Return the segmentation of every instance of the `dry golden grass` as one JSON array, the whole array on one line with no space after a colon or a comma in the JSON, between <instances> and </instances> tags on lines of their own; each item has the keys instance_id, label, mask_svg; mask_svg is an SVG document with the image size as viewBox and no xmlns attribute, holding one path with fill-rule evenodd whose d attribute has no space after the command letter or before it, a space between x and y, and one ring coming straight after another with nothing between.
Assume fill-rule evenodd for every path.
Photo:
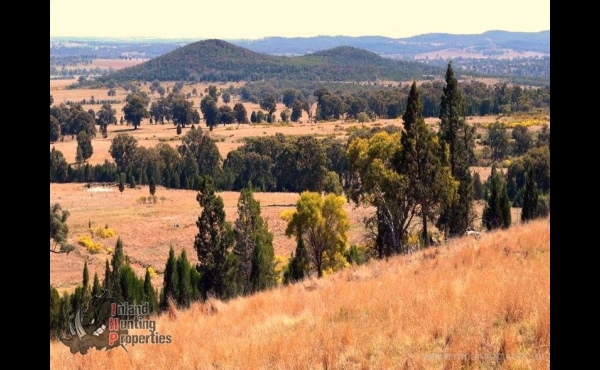
<instances>
[{"instance_id":1,"label":"dry golden grass","mask_svg":"<svg viewBox=\"0 0 600 370\"><path fill-rule=\"evenodd\" d=\"M157 318L157 332L173 337L170 344L146 344L106 351L91 350L86 356L71 354L66 346L59 342L50 342L50 367L54 369L135 369L142 368L165 369L525 369L550 369L550 223L548 218L524 224L515 225L511 229L483 234L479 239L458 238L440 247L351 268L319 280L311 279L289 286L226 302L215 300L194 304L189 310L177 311Z\"/></svg>"}]
</instances>

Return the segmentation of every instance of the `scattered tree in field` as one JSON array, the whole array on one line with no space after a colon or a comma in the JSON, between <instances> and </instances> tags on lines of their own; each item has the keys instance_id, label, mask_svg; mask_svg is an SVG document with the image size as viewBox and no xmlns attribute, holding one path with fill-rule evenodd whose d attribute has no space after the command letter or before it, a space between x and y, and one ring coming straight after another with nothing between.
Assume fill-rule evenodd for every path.
<instances>
[{"instance_id":1,"label":"scattered tree in field","mask_svg":"<svg viewBox=\"0 0 600 370\"><path fill-rule=\"evenodd\" d=\"M537 184L535 180L535 174L533 166L530 166L525 176L525 181L523 197L523 206L521 212L521 221L526 222L533 219L539 217L539 196L538 191Z\"/></svg>"},{"instance_id":2,"label":"scattered tree in field","mask_svg":"<svg viewBox=\"0 0 600 370\"><path fill-rule=\"evenodd\" d=\"M51 93L50 95L50 106L54 103L54 99Z\"/></svg>"},{"instance_id":3,"label":"scattered tree in field","mask_svg":"<svg viewBox=\"0 0 600 370\"><path fill-rule=\"evenodd\" d=\"M304 239L312 266L317 272L317 277L322 277L324 271L329 269L334 271L340 268L337 262L342 258L346 248L347 238L347 233L350 227L348 216L342 205L346 202L344 197L332 194L322 197L319 193L311 192L303 192L297 203L296 210L289 221L285 231L286 235Z\"/></svg>"},{"instance_id":4,"label":"scattered tree in field","mask_svg":"<svg viewBox=\"0 0 600 370\"><path fill-rule=\"evenodd\" d=\"M211 95L206 95L201 101L200 107L203 114L207 126L211 130L220 123L220 112L215 99L210 96Z\"/></svg>"},{"instance_id":5,"label":"scattered tree in field","mask_svg":"<svg viewBox=\"0 0 600 370\"><path fill-rule=\"evenodd\" d=\"M273 114L277 109L277 103L275 97L271 95L267 95L260 101L259 106L267 111L267 115L271 117L272 119Z\"/></svg>"},{"instance_id":6,"label":"scattered tree in field","mask_svg":"<svg viewBox=\"0 0 600 370\"><path fill-rule=\"evenodd\" d=\"M243 104L239 103L236 103L233 108L233 112L236 122L240 124L249 122L248 121L247 114L247 112Z\"/></svg>"},{"instance_id":7,"label":"scattered tree in field","mask_svg":"<svg viewBox=\"0 0 600 370\"><path fill-rule=\"evenodd\" d=\"M127 95L126 99L126 105L122 109L124 116L125 121L131 124L136 130L140 125L142 120L150 117L147 107L150 102L149 99L145 93L135 93Z\"/></svg>"},{"instance_id":8,"label":"scattered tree in field","mask_svg":"<svg viewBox=\"0 0 600 370\"><path fill-rule=\"evenodd\" d=\"M82 161L86 161L92 156L93 152L93 147L90 138L84 130L77 135L77 151L78 157L80 154Z\"/></svg>"},{"instance_id":9,"label":"scattered tree in field","mask_svg":"<svg viewBox=\"0 0 600 370\"><path fill-rule=\"evenodd\" d=\"M154 196L156 191L156 183L154 179L155 178L151 178L149 184L149 191L152 196Z\"/></svg>"},{"instance_id":10,"label":"scattered tree in field","mask_svg":"<svg viewBox=\"0 0 600 370\"><path fill-rule=\"evenodd\" d=\"M301 102L297 100L293 102L292 109L292 110L290 118L292 122L298 122L298 121L302 116L302 109Z\"/></svg>"},{"instance_id":11,"label":"scattered tree in field","mask_svg":"<svg viewBox=\"0 0 600 370\"><path fill-rule=\"evenodd\" d=\"M229 92L225 91L222 94L222 98L223 102L227 105L231 100L231 96Z\"/></svg>"},{"instance_id":12,"label":"scattered tree in field","mask_svg":"<svg viewBox=\"0 0 600 370\"><path fill-rule=\"evenodd\" d=\"M54 247L50 250L56 253L56 246L60 245L62 249L66 244L69 230L68 226L66 222L70 214L68 210L62 210L62 209L59 203L55 203L50 206L50 238L54 243Z\"/></svg>"},{"instance_id":13,"label":"scattered tree in field","mask_svg":"<svg viewBox=\"0 0 600 370\"><path fill-rule=\"evenodd\" d=\"M99 124L100 128L103 138L106 138L108 135L107 128L109 124L117 124L116 114L116 110L112 108L111 104L104 103L101 108L96 114L97 120L98 125Z\"/></svg>"},{"instance_id":14,"label":"scattered tree in field","mask_svg":"<svg viewBox=\"0 0 600 370\"><path fill-rule=\"evenodd\" d=\"M257 123L257 116L255 111L252 111L250 118L251 123Z\"/></svg>"}]
</instances>

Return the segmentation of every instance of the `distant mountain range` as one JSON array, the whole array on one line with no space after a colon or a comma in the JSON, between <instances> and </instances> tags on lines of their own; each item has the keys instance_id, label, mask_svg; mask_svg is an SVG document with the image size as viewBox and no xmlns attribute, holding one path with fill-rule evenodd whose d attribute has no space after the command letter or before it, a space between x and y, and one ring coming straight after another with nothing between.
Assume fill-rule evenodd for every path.
<instances>
[{"instance_id":1,"label":"distant mountain range","mask_svg":"<svg viewBox=\"0 0 600 370\"><path fill-rule=\"evenodd\" d=\"M286 55L291 56L302 55L339 46L350 46L370 51L385 57L406 59L432 57L437 54L441 56L446 52L462 52L464 57L473 56L482 56L495 58L512 55L513 56L538 54L550 56L550 30L538 32L524 32L490 31L475 35L461 35L441 33L424 34L407 38L393 38L378 36L363 36L359 37L339 36L323 36L300 38L269 37L257 40L229 40L234 44L257 52L275 55Z\"/></svg>"}]
</instances>

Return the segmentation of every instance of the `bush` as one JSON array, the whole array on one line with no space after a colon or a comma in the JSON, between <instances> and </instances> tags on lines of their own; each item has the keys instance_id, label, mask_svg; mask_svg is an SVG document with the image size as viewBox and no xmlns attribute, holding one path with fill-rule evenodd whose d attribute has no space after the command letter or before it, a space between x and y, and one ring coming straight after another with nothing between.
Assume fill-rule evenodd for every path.
<instances>
[{"instance_id":1,"label":"bush","mask_svg":"<svg viewBox=\"0 0 600 370\"><path fill-rule=\"evenodd\" d=\"M104 239L115 236L116 235L116 231L115 233L114 229L108 227L108 225L106 225L106 226L102 228L102 227L97 228L94 233L97 236L103 239Z\"/></svg>"}]
</instances>

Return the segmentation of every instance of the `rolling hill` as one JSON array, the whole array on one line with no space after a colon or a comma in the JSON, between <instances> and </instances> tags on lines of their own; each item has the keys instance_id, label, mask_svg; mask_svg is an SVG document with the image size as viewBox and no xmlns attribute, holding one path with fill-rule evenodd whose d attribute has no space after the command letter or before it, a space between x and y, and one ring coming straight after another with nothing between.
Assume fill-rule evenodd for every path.
<instances>
[{"instance_id":1,"label":"rolling hill","mask_svg":"<svg viewBox=\"0 0 600 370\"><path fill-rule=\"evenodd\" d=\"M438 67L425 65L420 63L395 60L382 57L373 52L349 46L342 46L298 57L285 57L258 53L222 40L210 39L189 44L140 64L114 72L100 79L120 81L130 80L151 81L155 80L166 81L180 80L195 81L254 81L273 78L285 80L332 81L365 81L418 79L425 75L443 76L445 69Z\"/></svg>"}]
</instances>

